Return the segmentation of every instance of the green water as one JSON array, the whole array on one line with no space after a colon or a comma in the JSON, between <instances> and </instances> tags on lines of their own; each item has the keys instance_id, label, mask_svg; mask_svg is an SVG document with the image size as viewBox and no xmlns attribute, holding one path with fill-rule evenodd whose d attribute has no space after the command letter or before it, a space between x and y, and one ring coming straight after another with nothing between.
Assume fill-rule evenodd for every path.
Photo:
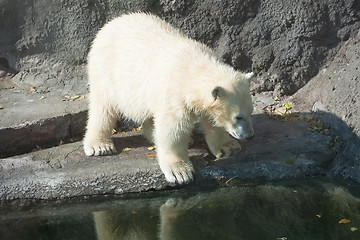
<instances>
[{"instance_id":1,"label":"green water","mask_svg":"<svg viewBox=\"0 0 360 240\"><path fill-rule=\"evenodd\" d=\"M302 239L307 240L314 239L318 240L323 239L360 239L360 201L357 189L350 189L344 185L312 179L314 180L262 184L248 186L240 185L208 190L195 189L141 194L135 197L100 198L62 203L43 203L30 207L21 207L2 208L0 222L0 239L60 239L69 240L82 239L86 240L97 239L129 239L133 240L142 239L160 239L164 240L181 239L245 239L253 240ZM338 223L343 219L349 219L349 223Z\"/></svg>"}]
</instances>

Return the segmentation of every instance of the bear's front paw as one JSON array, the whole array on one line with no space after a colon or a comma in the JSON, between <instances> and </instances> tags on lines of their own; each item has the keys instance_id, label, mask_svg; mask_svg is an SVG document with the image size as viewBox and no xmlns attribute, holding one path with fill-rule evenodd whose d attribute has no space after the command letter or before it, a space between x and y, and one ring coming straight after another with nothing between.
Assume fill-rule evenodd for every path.
<instances>
[{"instance_id":1,"label":"bear's front paw","mask_svg":"<svg viewBox=\"0 0 360 240\"><path fill-rule=\"evenodd\" d=\"M222 157L227 157L231 155L240 151L241 151L241 147L240 143L236 140L235 139L231 139L230 141L220 146L212 151L213 155L218 159Z\"/></svg>"},{"instance_id":2,"label":"bear's front paw","mask_svg":"<svg viewBox=\"0 0 360 240\"><path fill-rule=\"evenodd\" d=\"M87 143L89 142L84 142L84 151L87 156L92 156L107 155L112 154L117 152L115 147L113 143L111 142L102 142L98 141L100 142L93 142Z\"/></svg>"},{"instance_id":3,"label":"bear's front paw","mask_svg":"<svg viewBox=\"0 0 360 240\"><path fill-rule=\"evenodd\" d=\"M176 183L182 185L182 184L186 184L192 181L193 180L193 176L194 170L192 163L190 161L186 161L180 160L182 161L177 161L170 164L171 163L160 164L160 167L165 176L166 179L169 183L174 184Z\"/></svg>"}]
</instances>

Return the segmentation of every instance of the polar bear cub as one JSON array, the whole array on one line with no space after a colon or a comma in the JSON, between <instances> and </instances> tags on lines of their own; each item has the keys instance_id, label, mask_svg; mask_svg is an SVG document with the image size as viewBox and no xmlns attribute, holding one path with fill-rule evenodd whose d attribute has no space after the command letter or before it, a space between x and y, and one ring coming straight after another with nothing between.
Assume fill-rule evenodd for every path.
<instances>
[{"instance_id":1,"label":"polar bear cub","mask_svg":"<svg viewBox=\"0 0 360 240\"><path fill-rule=\"evenodd\" d=\"M188 156L188 146L195 121L200 123L204 132L206 141L212 154L218 158L228 156L232 153L241 149L237 139L245 139L253 136L253 130L251 116L253 109L249 87L249 82L254 73L241 73L219 61L211 49L200 43L186 37L176 29L156 16L140 13L127 14L111 21L100 30L92 44L88 59L88 74L90 87L88 120L86 133L84 139L84 150L87 155L104 155L117 152L111 139L111 131L115 126L117 119L126 118L142 124L145 136L157 145L157 156L160 167L166 178L171 183L185 184L193 180L194 168Z\"/></svg>"}]
</instances>

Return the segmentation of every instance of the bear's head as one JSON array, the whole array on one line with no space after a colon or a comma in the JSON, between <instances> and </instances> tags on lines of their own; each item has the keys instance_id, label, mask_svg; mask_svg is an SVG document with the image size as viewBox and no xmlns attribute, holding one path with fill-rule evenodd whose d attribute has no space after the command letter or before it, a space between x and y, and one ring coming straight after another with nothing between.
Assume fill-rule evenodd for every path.
<instances>
[{"instance_id":1,"label":"bear's head","mask_svg":"<svg viewBox=\"0 0 360 240\"><path fill-rule=\"evenodd\" d=\"M240 73L236 73L236 80L231 83L224 86L218 86L214 87L211 93L213 98L212 106L208 110L208 112L212 117L216 126L223 127L233 137L237 139L251 139L254 135L254 133L251 119L251 115L253 111L253 106L249 88L250 84L250 79L255 75L251 72L246 74Z\"/></svg>"}]
</instances>

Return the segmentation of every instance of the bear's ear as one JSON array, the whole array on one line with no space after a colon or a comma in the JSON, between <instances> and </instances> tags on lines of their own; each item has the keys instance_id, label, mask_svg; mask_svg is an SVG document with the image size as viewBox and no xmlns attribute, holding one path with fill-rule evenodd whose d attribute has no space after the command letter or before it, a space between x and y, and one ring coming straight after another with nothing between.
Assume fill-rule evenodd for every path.
<instances>
[{"instance_id":1,"label":"bear's ear","mask_svg":"<svg viewBox=\"0 0 360 240\"><path fill-rule=\"evenodd\" d=\"M224 90L220 87L219 86L215 87L212 91L212 95L215 100L216 100L221 97L223 96L224 92Z\"/></svg>"}]
</instances>

